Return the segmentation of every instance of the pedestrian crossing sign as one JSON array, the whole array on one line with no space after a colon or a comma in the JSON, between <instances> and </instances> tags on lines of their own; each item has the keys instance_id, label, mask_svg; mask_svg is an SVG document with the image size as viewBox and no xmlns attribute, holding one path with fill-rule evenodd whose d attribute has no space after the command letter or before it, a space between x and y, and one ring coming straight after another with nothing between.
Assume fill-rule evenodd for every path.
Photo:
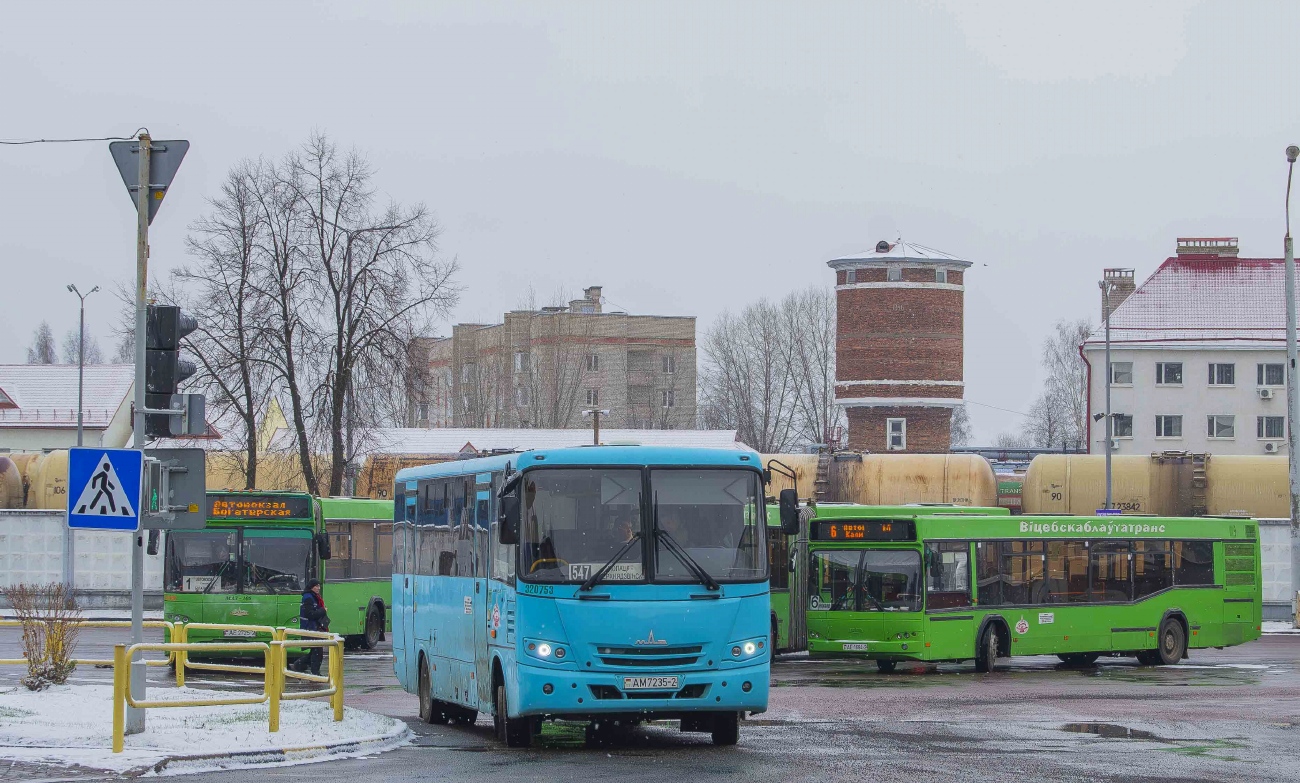
<instances>
[{"instance_id":1,"label":"pedestrian crossing sign","mask_svg":"<svg viewBox=\"0 0 1300 783\"><path fill-rule=\"evenodd\" d=\"M127 531L139 531L143 472L143 451L126 449L72 448L69 453L68 510L68 524L69 528Z\"/></svg>"}]
</instances>

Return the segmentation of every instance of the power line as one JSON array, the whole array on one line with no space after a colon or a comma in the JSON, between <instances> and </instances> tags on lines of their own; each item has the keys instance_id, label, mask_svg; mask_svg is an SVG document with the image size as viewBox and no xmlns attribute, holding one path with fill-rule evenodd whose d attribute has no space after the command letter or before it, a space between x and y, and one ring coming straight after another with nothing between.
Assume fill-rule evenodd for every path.
<instances>
[{"instance_id":1,"label":"power line","mask_svg":"<svg viewBox=\"0 0 1300 783\"><path fill-rule=\"evenodd\" d=\"M0 140L0 145L28 145L46 143L67 143L86 142L109 141L132 140L137 137L141 131L148 133L147 128L140 128L131 136L125 136L82 138L44 139L14 140Z\"/></svg>"},{"instance_id":2,"label":"power line","mask_svg":"<svg viewBox=\"0 0 1300 783\"><path fill-rule=\"evenodd\" d=\"M991 405L979 402L966 398L964 401L968 403L992 409L1010 413L1024 417L1028 417L1030 415L1022 412Z\"/></svg>"}]
</instances>

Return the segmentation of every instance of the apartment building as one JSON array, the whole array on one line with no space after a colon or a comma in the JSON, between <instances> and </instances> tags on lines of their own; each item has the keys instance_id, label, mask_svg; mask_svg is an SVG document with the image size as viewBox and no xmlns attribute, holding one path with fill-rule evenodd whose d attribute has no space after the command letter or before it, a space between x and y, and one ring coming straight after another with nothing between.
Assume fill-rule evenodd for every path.
<instances>
[{"instance_id":1,"label":"apartment building","mask_svg":"<svg viewBox=\"0 0 1300 783\"><path fill-rule=\"evenodd\" d=\"M1115 453L1142 454L1164 451L1225 454L1286 454L1285 296L1283 259L1239 258L1237 238L1178 238L1176 256L1167 259L1145 282L1134 288L1131 270L1106 270L1111 284L1111 387ZM1104 329L1098 328L1080 349L1089 367L1089 414L1105 413ZM1105 421L1090 417L1089 449L1092 454L1105 452Z\"/></svg>"},{"instance_id":2,"label":"apartment building","mask_svg":"<svg viewBox=\"0 0 1300 783\"><path fill-rule=\"evenodd\" d=\"M417 339L413 347L426 370L411 389L411 427L571 428L591 426L583 411L602 410L602 427L649 429L693 429L696 421L696 354L694 317L638 315L605 310L601 287L593 286L567 305L507 312L499 324L456 324L450 337Z\"/></svg>"}]
</instances>

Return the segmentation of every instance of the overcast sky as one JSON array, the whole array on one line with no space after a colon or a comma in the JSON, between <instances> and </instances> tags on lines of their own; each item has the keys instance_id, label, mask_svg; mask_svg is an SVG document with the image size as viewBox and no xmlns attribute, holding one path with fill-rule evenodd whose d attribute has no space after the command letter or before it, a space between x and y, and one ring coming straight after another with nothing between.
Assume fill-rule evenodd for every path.
<instances>
[{"instance_id":1,"label":"overcast sky","mask_svg":"<svg viewBox=\"0 0 1300 783\"><path fill-rule=\"evenodd\" d=\"M157 139L188 138L191 149L152 229L152 274L182 260L184 235L233 163L246 156L279 156L318 129L369 154L386 196L432 207L444 227L442 251L459 259L464 295L450 321L494 320L526 295L599 284L618 310L698 316L701 333L723 309L813 284L832 285L827 259L900 236L974 261L966 291L966 392L978 442L1017 428L1025 411L1039 387L1038 347L1055 319L1098 316L1097 280L1105 266L1134 266L1141 280L1173 251L1176 236L1239 235L1244 255L1281 256L1286 144L1300 142L1299 4L1184 2L995 3L966 0L953 3L319 3L160 4L143 14L121 4L28 3L5 5L0 139L126 135L146 125ZM108 286L134 276L134 220L132 204L103 143L0 146L0 331L0 362L22 362L36 323L47 318L59 339L76 324L76 300L65 284ZM88 300L88 325L108 354L117 303L100 293Z\"/></svg>"}]
</instances>

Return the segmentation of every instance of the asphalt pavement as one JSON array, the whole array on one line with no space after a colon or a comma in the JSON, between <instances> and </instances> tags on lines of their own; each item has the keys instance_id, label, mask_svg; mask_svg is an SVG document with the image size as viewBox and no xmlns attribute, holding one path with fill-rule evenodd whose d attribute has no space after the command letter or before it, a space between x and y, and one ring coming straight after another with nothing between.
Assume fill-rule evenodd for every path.
<instances>
[{"instance_id":1,"label":"asphalt pavement","mask_svg":"<svg viewBox=\"0 0 1300 783\"><path fill-rule=\"evenodd\" d=\"M611 745L587 745L581 725L549 724L531 750L508 750L494 741L487 717L470 727L432 726L418 721L416 697L401 690L392 675L389 647L349 653L346 659L347 704L405 719L417 737L411 746L378 756L291 767L254 769L191 776L216 783L312 780L317 783L358 779L440 781L594 780L622 776L638 781L729 780L747 781L904 779L947 781L1003 780L1040 781L1300 781L1300 635L1274 636L1226 650L1193 651L1191 659L1174 667L1141 667L1130 659L1102 659L1097 666L1071 670L1050 657L1013 658L991 674L976 674L970 664L907 668L882 676L870 662L813 660L804 655L781 656L774 662L770 711L745 721L738 747L714 748L705 734L683 734L670 724L638 726ZM83 640L83 655L100 655L118 631L91 631ZM238 683L221 675L194 674L189 683L239 687ZM75 678L108 679L108 670L81 669ZM0 641L0 658L13 654L11 639ZM161 683L167 677L166 668L151 670L150 680ZM13 671L0 673L0 686L17 679Z\"/></svg>"}]
</instances>

